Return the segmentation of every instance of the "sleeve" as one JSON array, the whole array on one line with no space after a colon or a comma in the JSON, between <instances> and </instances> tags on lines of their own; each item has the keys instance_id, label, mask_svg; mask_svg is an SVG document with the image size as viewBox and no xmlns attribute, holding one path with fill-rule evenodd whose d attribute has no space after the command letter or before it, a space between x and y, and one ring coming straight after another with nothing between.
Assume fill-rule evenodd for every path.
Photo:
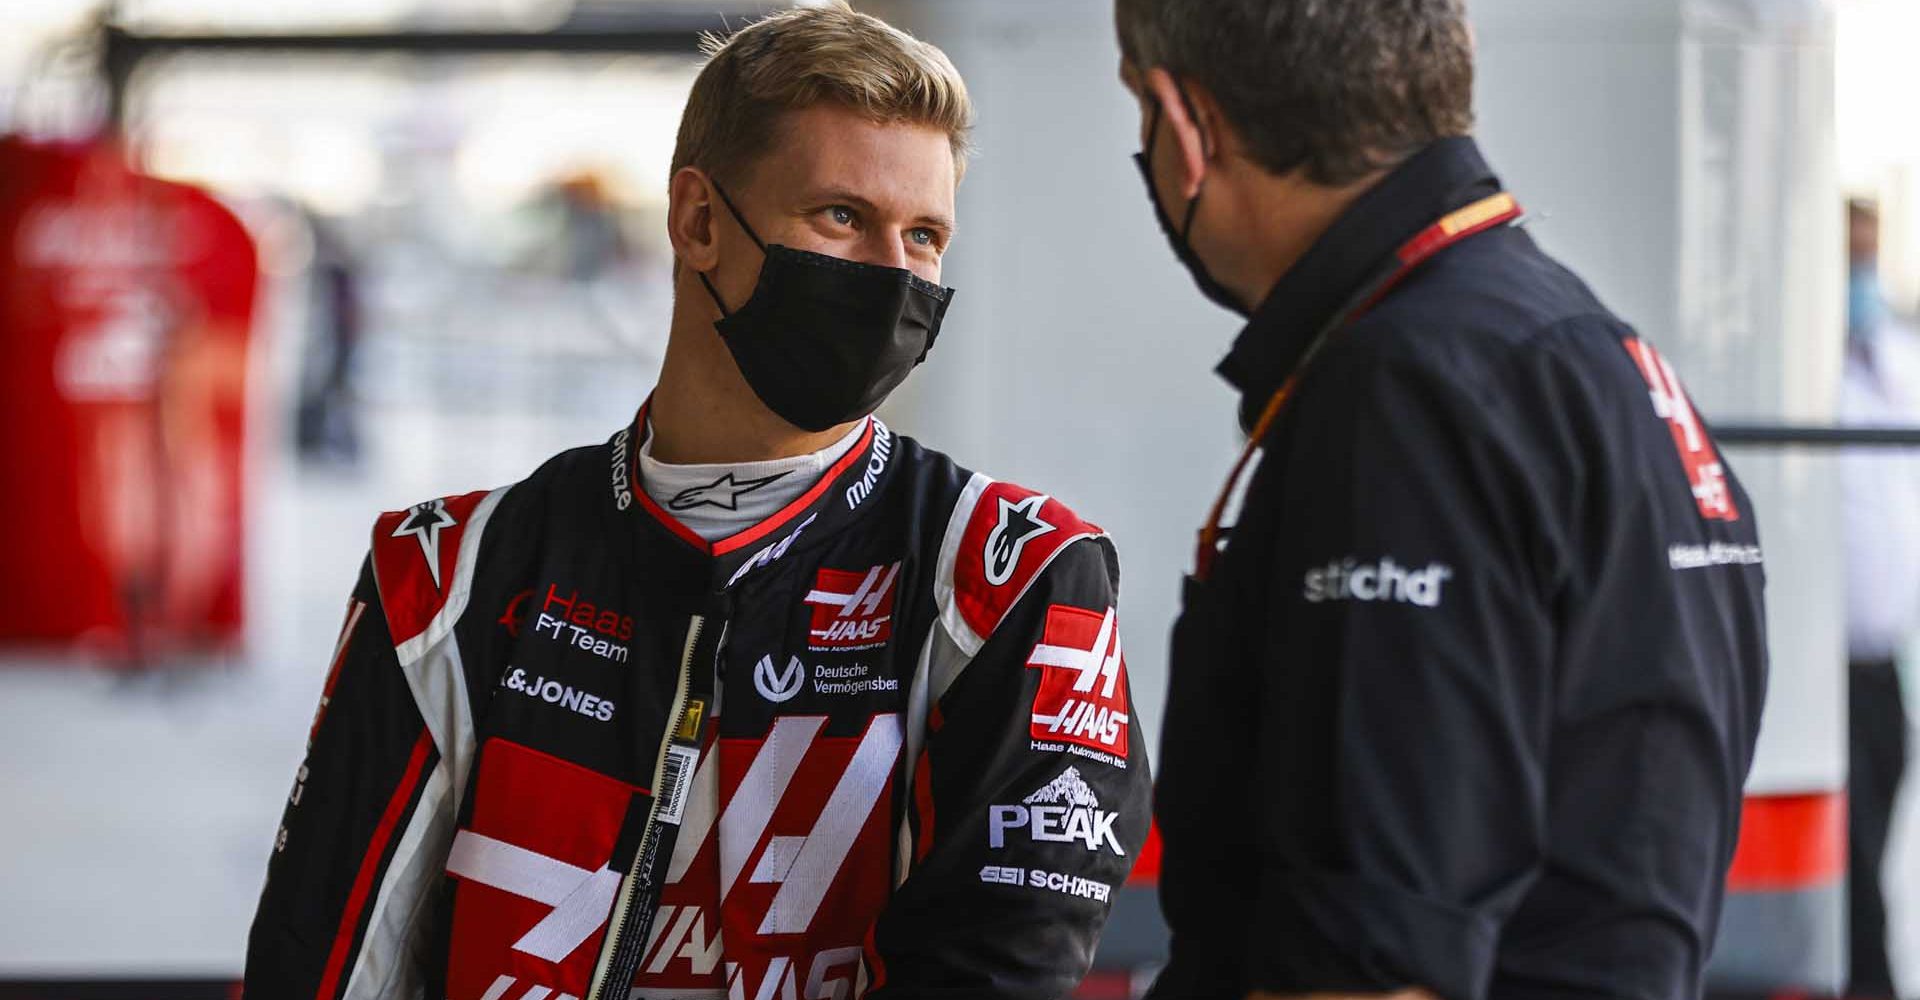
<instances>
[{"instance_id":1,"label":"sleeve","mask_svg":"<svg viewBox=\"0 0 1920 1000\"><path fill-rule=\"evenodd\" d=\"M1085 538L1061 549L932 705L925 745L913 767L911 867L874 929L876 1000L919 998L1052 998L1070 995L1088 969L1114 897L1146 839L1150 818L1150 776L1144 741L1134 723L1115 606L1116 574L1105 538ZM937 624L933 660L950 640Z\"/></svg>"},{"instance_id":2,"label":"sleeve","mask_svg":"<svg viewBox=\"0 0 1920 1000\"><path fill-rule=\"evenodd\" d=\"M1363 371L1325 379L1298 400L1292 428L1272 446L1283 478L1275 509L1287 512L1273 540L1270 603L1255 656L1257 739L1252 783L1260 857L1248 859L1258 886L1247 966L1252 987L1287 994L1423 987L1451 1000L1485 996L1502 926L1519 904L1542 864L1546 823L1545 778L1555 636L1548 600L1559 551L1539 514L1548 502L1538 468L1566 461L1528 443L1552 415L1511 413L1490 382L1470 391L1458 379L1411 361L1373 362Z\"/></svg>"},{"instance_id":3,"label":"sleeve","mask_svg":"<svg viewBox=\"0 0 1920 1000\"><path fill-rule=\"evenodd\" d=\"M420 982L421 970L394 967L409 964L421 943L394 939L393 923L376 919L376 910L393 904L396 894L425 892L426 877L419 866L394 862L404 840L416 839L431 810L445 808L448 798L426 794L440 758L396 656L369 562L362 568L310 730L306 757L297 772L269 863L267 879L249 937L242 995L249 1000L332 1000L351 995L406 996L400 985Z\"/></svg>"}]
</instances>

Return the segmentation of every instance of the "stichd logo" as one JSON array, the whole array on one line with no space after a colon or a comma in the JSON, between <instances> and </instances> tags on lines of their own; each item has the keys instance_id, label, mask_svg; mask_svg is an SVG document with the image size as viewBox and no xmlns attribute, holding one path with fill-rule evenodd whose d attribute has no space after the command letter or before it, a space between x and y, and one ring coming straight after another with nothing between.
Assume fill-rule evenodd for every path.
<instances>
[{"instance_id":1,"label":"stichd logo","mask_svg":"<svg viewBox=\"0 0 1920 1000\"><path fill-rule=\"evenodd\" d=\"M1363 562L1351 556L1308 571L1303 580L1303 597L1309 604L1336 601L1353 601L1363 603L1396 603L1431 609L1439 607L1442 601L1444 585L1454 574L1452 567L1434 562L1421 569L1402 565L1389 556L1374 562Z\"/></svg>"},{"instance_id":2,"label":"stichd logo","mask_svg":"<svg viewBox=\"0 0 1920 1000\"><path fill-rule=\"evenodd\" d=\"M796 657L790 657L785 669L777 669L771 655L764 655L756 664L754 671L754 682L756 690L764 697L773 703L783 703L792 699L803 687L806 675L806 666Z\"/></svg>"},{"instance_id":3,"label":"stichd logo","mask_svg":"<svg viewBox=\"0 0 1920 1000\"><path fill-rule=\"evenodd\" d=\"M814 587L804 599L812 610L807 648L814 651L867 649L885 644L891 638L895 591L902 563L895 562L890 565L877 565L865 571L851 571L823 568L819 570Z\"/></svg>"},{"instance_id":4,"label":"stichd logo","mask_svg":"<svg viewBox=\"0 0 1920 1000\"><path fill-rule=\"evenodd\" d=\"M1005 849L1009 831L1025 829L1031 842L1074 843L1093 853L1105 848L1122 857L1127 856L1114 831L1118 813L1100 809L1098 797L1082 778L1077 768L1069 767L1051 782L1027 797L1019 805L993 805L990 810L990 848Z\"/></svg>"}]
</instances>

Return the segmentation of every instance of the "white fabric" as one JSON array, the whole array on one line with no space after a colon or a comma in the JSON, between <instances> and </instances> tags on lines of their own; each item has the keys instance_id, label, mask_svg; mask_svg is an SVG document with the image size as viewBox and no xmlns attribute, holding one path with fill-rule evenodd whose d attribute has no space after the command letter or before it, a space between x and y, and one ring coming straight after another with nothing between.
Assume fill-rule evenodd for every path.
<instances>
[{"instance_id":1,"label":"white fabric","mask_svg":"<svg viewBox=\"0 0 1920 1000\"><path fill-rule=\"evenodd\" d=\"M1862 448L1845 450L1840 457L1846 542L1849 652L1853 659L1892 659L1920 627L1920 449ZM1920 427L1920 334L1890 322L1871 343L1850 345L1842 380L1839 422L1850 425Z\"/></svg>"},{"instance_id":2,"label":"white fabric","mask_svg":"<svg viewBox=\"0 0 1920 1000\"><path fill-rule=\"evenodd\" d=\"M828 448L809 454L761 462L677 465L657 461L652 454L653 433L650 420L639 456L641 486L650 497L676 519L708 542L718 541L752 527L776 513L810 489L833 464L851 451L870 421L860 421L847 434Z\"/></svg>"}]
</instances>

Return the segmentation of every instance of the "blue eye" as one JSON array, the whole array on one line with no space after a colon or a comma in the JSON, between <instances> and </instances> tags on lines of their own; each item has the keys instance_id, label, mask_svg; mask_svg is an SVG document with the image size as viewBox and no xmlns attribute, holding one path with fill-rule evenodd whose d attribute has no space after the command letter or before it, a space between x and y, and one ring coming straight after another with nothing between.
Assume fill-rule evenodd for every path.
<instances>
[{"instance_id":1,"label":"blue eye","mask_svg":"<svg viewBox=\"0 0 1920 1000\"><path fill-rule=\"evenodd\" d=\"M855 214L848 206L833 206L829 209L832 219L839 225L850 225L854 222Z\"/></svg>"},{"instance_id":2,"label":"blue eye","mask_svg":"<svg viewBox=\"0 0 1920 1000\"><path fill-rule=\"evenodd\" d=\"M936 243L935 235L930 229L918 228L910 231L909 236L913 243L920 246L932 246Z\"/></svg>"}]
</instances>

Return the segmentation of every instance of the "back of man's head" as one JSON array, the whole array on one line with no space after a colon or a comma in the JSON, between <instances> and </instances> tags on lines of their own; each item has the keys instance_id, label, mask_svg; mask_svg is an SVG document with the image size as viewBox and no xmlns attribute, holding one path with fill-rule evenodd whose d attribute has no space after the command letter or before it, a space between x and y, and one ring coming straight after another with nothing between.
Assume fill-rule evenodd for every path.
<instances>
[{"instance_id":1,"label":"back of man's head","mask_svg":"<svg viewBox=\"0 0 1920 1000\"><path fill-rule=\"evenodd\" d=\"M836 103L877 122L928 126L944 131L952 143L957 170L963 167L973 115L971 101L957 71L942 51L872 17L854 11L843 1L778 12L727 36L710 36L703 47L709 59L692 87L678 134L671 170L693 165L724 179L748 169L775 142L785 114L823 103Z\"/></svg>"},{"instance_id":2,"label":"back of man's head","mask_svg":"<svg viewBox=\"0 0 1920 1000\"><path fill-rule=\"evenodd\" d=\"M1117 0L1118 31L1126 58L1141 70L1158 67L1199 83L1213 94L1254 161L1277 175L1302 169L1309 181L1330 186L1343 185L1397 163L1437 139L1467 134L1472 128L1473 46L1461 0Z\"/></svg>"}]
</instances>

